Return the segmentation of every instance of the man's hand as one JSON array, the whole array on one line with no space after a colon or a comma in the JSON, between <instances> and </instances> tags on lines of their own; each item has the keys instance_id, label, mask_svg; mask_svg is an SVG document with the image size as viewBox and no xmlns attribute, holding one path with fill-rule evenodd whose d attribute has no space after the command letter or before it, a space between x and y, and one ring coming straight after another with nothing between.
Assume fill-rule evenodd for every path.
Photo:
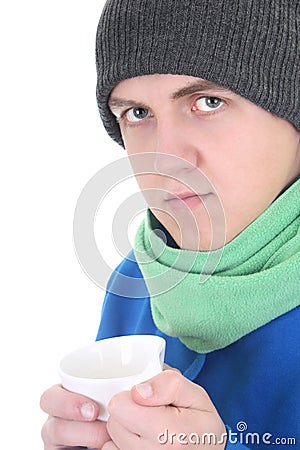
<instances>
[{"instance_id":1,"label":"man's hand","mask_svg":"<svg viewBox=\"0 0 300 450\"><path fill-rule=\"evenodd\" d=\"M70 392L64 389L60 385L56 385L46 391L41 398L41 407L49 416L42 430L42 436L44 443L44 450L56 450L69 447L77 447L81 446L96 449L102 449L104 443L110 439L106 429L106 423L96 420L99 414L99 407L97 403L81 395Z\"/></svg>"},{"instance_id":2,"label":"man's hand","mask_svg":"<svg viewBox=\"0 0 300 450\"><path fill-rule=\"evenodd\" d=\"M108 407L110 416L106 427L112 440L104 444L103 450L127 450L182 449L195 449L195 443L198 449L224 450L226 442L226 429L213 404L205 390L185 378L178 372L171 370L166 370L145 383L136 386L129 392L122 392L113 397Z\"/></svg>"}]
</instances>

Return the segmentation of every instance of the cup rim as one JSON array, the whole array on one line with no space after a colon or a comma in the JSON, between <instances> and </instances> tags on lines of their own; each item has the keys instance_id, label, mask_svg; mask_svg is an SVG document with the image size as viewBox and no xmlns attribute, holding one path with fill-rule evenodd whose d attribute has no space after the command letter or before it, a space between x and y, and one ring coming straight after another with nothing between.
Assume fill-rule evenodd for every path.
<instances>
[{"instance_id":1,"label":"cup rim","mask_svg":"<svg viewBox=\"0 0 300 450\"><path fill-rule=\"evenodd\" d=\"M67 378L71 380L80 382L83 381L90 384L99 383L100 379L103 383L108 382L120 380L126 379L130 380L130 378L136 378L137 374L127 375L115 377L103 378L94 378L88 377L78 376L71 374L64 370L62 366L67 359L72 356L82 351L92 349L90 348L96 347L113 340L123 340L126 338L133 341L138 340L150 340L148 339L160 341L163 346L163 350L165 349L166 341L163 337L159 335L145 334L133 334L131 335L123 335L111 337L106 338L97 340L87 345L80 347L65 355L61 360L59 364L58 370L61 380L63 380Z\"/></svg>"}]
</instances>

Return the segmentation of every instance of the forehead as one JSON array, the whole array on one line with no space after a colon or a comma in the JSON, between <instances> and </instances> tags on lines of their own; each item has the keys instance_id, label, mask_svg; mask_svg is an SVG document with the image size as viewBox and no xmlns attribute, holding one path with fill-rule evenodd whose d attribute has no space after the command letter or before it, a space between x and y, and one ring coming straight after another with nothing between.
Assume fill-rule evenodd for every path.
<instances>
[{"instance_id":1,"label":"forehead","mask_svg":"<svg viewBox=\"0 0 300 450\"><path fill-rule=\"evenodd\" d=\"M136 77L124 80L117 84L112 91L109 100L110 107L116 106L122 98L124 100L130 98L141 97L141 95L152 92L158 95L162 94L170 96L171 99L176 100L176 99L194 92L205 92L217 94L227 93L225 94L233 93L224 87L207 80L190 76L182 75L160 74L155 74Z\"/></svg>"}]
</instances>

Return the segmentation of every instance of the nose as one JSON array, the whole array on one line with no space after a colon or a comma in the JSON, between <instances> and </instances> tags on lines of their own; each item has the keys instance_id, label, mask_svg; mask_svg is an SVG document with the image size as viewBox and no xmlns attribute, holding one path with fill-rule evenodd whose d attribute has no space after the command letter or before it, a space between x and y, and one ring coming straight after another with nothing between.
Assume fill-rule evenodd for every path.
<instances>
[{"instance_id":1,"label":"nose","mask_svg":"<svg viewBox=\"0 0 300 450\"><path fill-rule=\"evenodd\" d=\"M157 123L154 147L155 156L154 167L155 171L160 174L176 175L183 171L193 171L198 164L199 152L193 143L193 137L192 135L182 121L170 115L167 116L169 117L157 118Z\"/></svg>"}]
</instances>

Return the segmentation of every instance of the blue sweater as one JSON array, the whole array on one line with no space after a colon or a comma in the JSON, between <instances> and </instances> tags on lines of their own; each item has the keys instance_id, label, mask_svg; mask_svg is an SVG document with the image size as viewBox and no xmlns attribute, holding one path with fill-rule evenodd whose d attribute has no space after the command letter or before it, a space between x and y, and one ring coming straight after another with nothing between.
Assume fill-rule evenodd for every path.
<instances>
[{"instance_id":1,"label":"blue sweater","mask_svg":"<svg viewBox=\"0 0 300 450\"><path fill-rule=\"evenodd\" d=\"M149 296L145 284L141 287L140 298L135 299L135 292L124 292L124 297L118 296L108 291L116 291L115 287L120 281L118 273L135 278L143 278L132 252L128 259L124 259L113 274L109 282L103 306L101 319L97 340L120 335L137 334L154 334L163 336L167 342L165 363L177 368L189 379L205 388L212 400L229 431L226 450L266 449L273 445L279 448L289 448L300 449L300 307L296 308L223 349L202 356L188 349L178 339L167 336L160 332L155 325L151 316Z\"/></svg>"}]
</instances>

